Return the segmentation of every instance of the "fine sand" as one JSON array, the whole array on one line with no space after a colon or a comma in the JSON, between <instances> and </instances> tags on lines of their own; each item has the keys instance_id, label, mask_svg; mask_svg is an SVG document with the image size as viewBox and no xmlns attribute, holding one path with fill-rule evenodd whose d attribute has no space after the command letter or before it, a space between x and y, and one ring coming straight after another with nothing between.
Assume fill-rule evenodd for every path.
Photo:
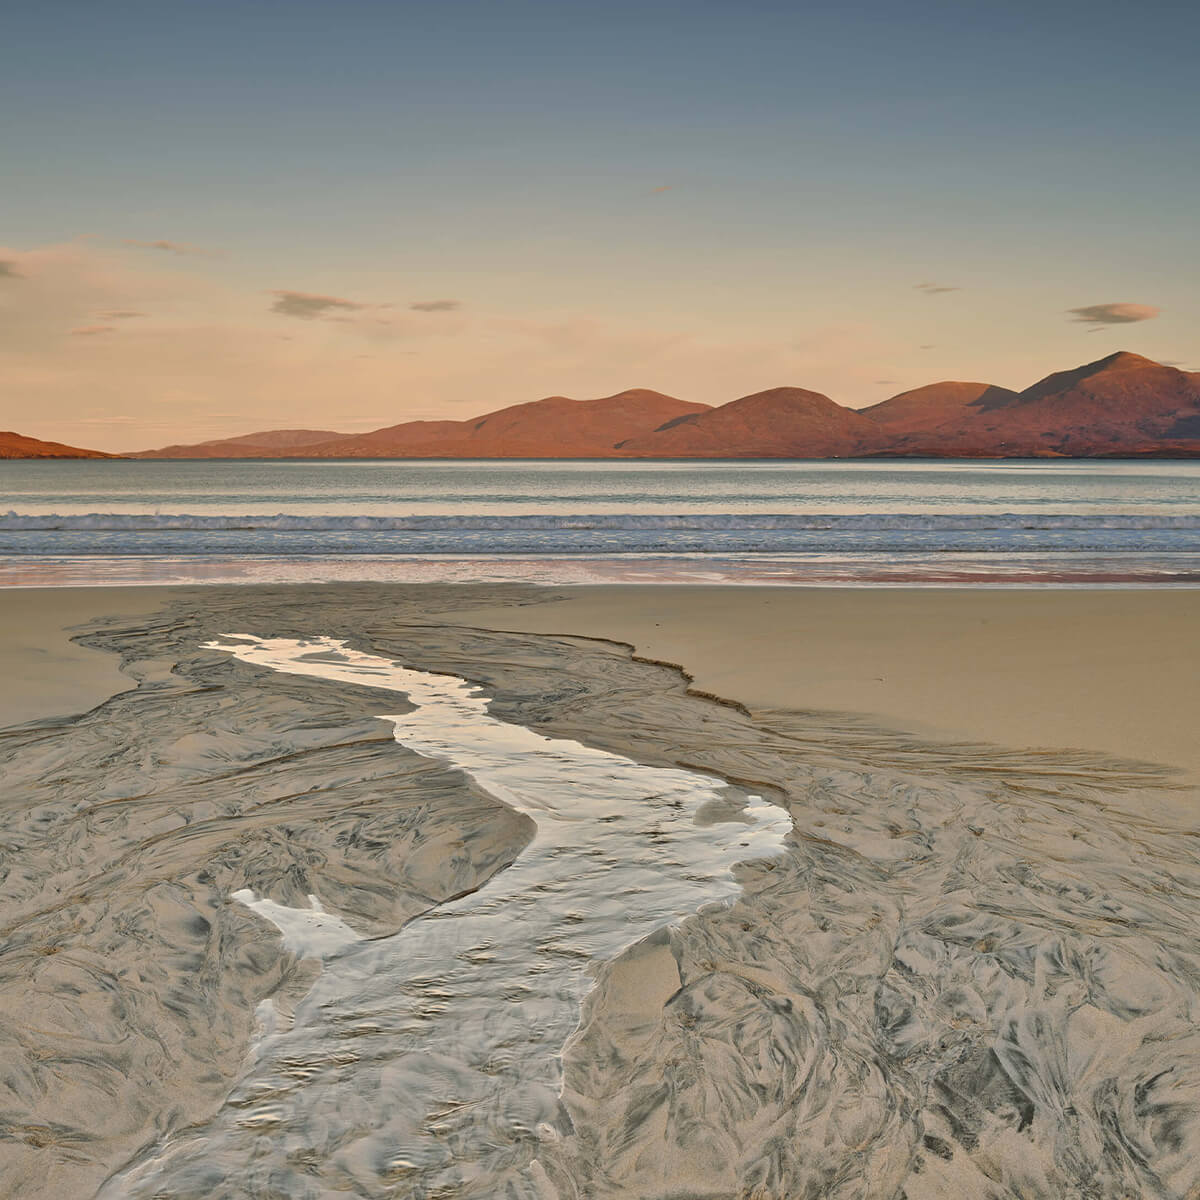
<instances>
[{"instance_id":1,"label":"fine sand","mask_svg":"<svg viewBox=\"0 0 1200 1200\"><path fill-rule=\"evenodd\" d=\"M752 706L857 714L898 729L1017 748L1080 748L1177 767L1200 776L1200 590L811 589L807 588L613 585L560 589L527 589L518 604L488 605L489 588L468 589L485 601L448 617L461 624L525 632L605 638L630 644L640 656L682 666L699 690ZM0 671L7 684L0 696L0 726L86 710L129 684L111 655L71 642L72 631L96 616L151 613L176 589L169 588L0 589Z\"/></svg>"},{"instance_id":2,"label":"fine sand","mask_svg":"<svg viewBox=\"0 0 1200 1200\"><path fill-rule=\"evenodd\" d=\"M887 726L947 738L1022 748L1078 748L1174 766L1200 776L1200 590L787 589L778 587L604 586L558 591L529 606L470 609L454 615L465 624L539 633L566 633L628 642L640 656L682 666L698 689L752 706L863 714Z\"/></svg>"},{"instance_id":3,"label":"fine sand","mask_svg":"<svg viewBox=\"0 0 1200 1200\"><path fill-rule=\"evenodd\" d=\"M78 627L100 617L120 614L134 616L151 612L162 603L164 588L98 588L94 589L0 589L0 678L5 682L0 691L0 728L25 722L87 711L118 691L132 686L132 681L118 670L119 662L114 655L78 644L71 637Z\"/></svg>"},{"instance_id":4,"label":"fine sand","mask_svg":"<svg viewBox=\"0 0 1200 1200\"><path fill-rule=\"evenodd\" d=\"M0 593L10 725L0 735L0 1197L123 1200L415 1195L522 1200L859 1200L1200 1195L1200 865L1191 777L1195 709L1197 592L1078 593L342 585Z\"/></svg>"}]
</instances>

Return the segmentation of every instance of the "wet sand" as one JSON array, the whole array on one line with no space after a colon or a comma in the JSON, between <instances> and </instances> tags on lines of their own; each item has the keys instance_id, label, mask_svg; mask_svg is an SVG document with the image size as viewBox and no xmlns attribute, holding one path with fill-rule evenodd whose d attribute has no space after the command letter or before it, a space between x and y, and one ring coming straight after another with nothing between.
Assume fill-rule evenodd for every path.
<instances>
[{"instance_id":1,"label":"wet sand","mask_svg":"<svg viewBox=\"0 0 1200 1200\"><path fill-rule=\"evenodd\" d=\"M522 608L470 609L456 615L464 623L522 631L604 637L634 645L639 655L683 666L700 689L750 705L856 714L883 726L912 731L941 740L956 739L1021 748L1077 748L1178 766L1200 779L1200 590L791 589L775 587L609 586L569 589Z\"/></svg>"},{"instance_id":2,"label":"wet sand","mask_svg":"<svg viewBox=\"0 0 1200 1200\"><path fill-rule=\"evenodd\" d=\"M88 712L68 686L33 723L0 731L4 839L0 843L0 1195L145 1197L397 1196L702 1197L1190 1196L1200 1189L1200 871L1193 790L1178 772L1144 758L1154 736L1126 640L1154 652L1170 703L1194 725L1194 593L1063 594L1093 638L1088 661L1062 652L1089 725L1054 723L1061 681L1051 684L1036 746L1087 745L1084 751L986 743L977 709L956 725L971 741L945 742L915 728L941 710L881 711L861 672L865 620L930 634L922 659L967 695L980 671L998 689L1018 641L1055 647L1079 634L1034 594L916 593L838 594L689 591L676 603L677 630L653 641L666 590L342 586L160 590L117 612L123 594L0 593L5 630L30 613L72 624L89 600L101 610L84 646L122 663L110 696ZM605 804L606 780L530 775L531 743L561 757L567 744L663 775L632 796L645 828ZM763 798L791 821L784 843L757 859L737 803L706 799L690 814L688 772ZM554 888L573 889L586 872L570 865L576 802L612 830L597 838L595 869L615 883L590 906L574 892L557 922ZM324 642L291 663L232 649L227 639L339 639L378 674L351 674ZM938 627L956 639L973 601L1001 623L996 645L978 659L936 652ZM490 722L486 763L470 722L453 738L421 725L439 696L463 695L470 720ZM668 860L684 863L687 888L696 888L745 842L750 856L712 898L662 889ZM646 657L682 660L696 683L619 645L641 620ZM388 662L421 676L389 691ZM833 672L839 650L856 668L840 683ZM1107 745L1105 729L1128 726L1129 741Z\"/></svg>"},{"instance_id":3,"label":"wet sand","mask_svg":"<svg viewBox=\"0 0 1200 1200\"><path fill-rule=\"evenodd\" d=\"M1016 748L1078 748L1180 767L1200 778L1200 739L1194 735L1200 707L1200 590L811 589L807 588L613 585L564 589L503 587L506 604L490 604L495 587L459 588L473 603L449 617L458 623L525 632L605 638L631 644L640 656L682 666L700 690L752 706L857 715L885 728L917 732L936 740L965 740ZM0 726L85 709L127 685L112 656L71 641L71 631L96 615L151 612L182 588L0 589L0 665L6 678L21 681L0 696Z\"/></svg>"},{"instance_id":4,"label":"wet sand","mask_svg":"<svg viewBox=\"0 0 1200 1200\"><path fill-rule=\"evenodd\" d=\"M0 728L29 721L86 711L132 683L118 671L118 660L109 653L83 646L71 639L74 630L101 615L150 613L162 603L164 589L101 588L93 589L0 589L0 677L6 684L0 691Z\"/></svg>"}]
</instances>

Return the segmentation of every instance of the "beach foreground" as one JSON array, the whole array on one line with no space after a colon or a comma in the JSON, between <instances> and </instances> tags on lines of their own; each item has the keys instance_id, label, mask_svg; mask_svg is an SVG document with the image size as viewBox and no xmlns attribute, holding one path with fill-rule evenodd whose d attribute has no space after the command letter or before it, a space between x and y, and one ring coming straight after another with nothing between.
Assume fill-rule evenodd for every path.
<instances>
[{"instance_id":1,"label":"beach foreground","mask_svg":"<svg viewBox=\"0 0 1200 1200\"><path fill-rule=\"evenodd\" d=\"M971 741L1020 748L1079 748L1176 767L1200 776L1200 740L1193 735L1200 701L1200 589L1063 590L962 588L808 588L637 584L559 588L480 585L457 587L451 595L469 603L444 619L486 628L609 639L630 644L639 656L681 666L699 690L748 705L861 717L882 728L924 733L934 742ZM184 588L0 588L0 667L14 684L0 698L0 726L83 710L128 685L113 656L72 642L72 630L113 613L135 615L156 610ZM405 595L440 597L438 587L404 588ZM379 584L380 603L386 605L388 588Z\"/></svg>"},{"instance_id":2,"label":"beach foreground","mask_svg":"<svg viewBox=\"0 0 1200 1200\"><path fill-rule=\"evenodd\" d=\"M921 733L936 741L973 741L1019 748L1075 748L1176 766L1200 778L1200 740L1194 735L1200 696L1200 589L1061 590L715 587L688 585L587 587L537 592L537 603L465 610L454 619L494 628L606 638L630 644L640 656L681 666L701 690L760 709L780 708L859 716L880 727Z\"/></svg>"},{"instance_id":3,"label":"beach foreground","mask_svg":"<svg viewBox=\"0 0 1200 1200\"><path fill-rule=\"evenodd\" d=\"M6 677L38 684L4 711L2 1051L0 1178L12 1196L316 1196L337 1188L362 1195L665 1196L1190 1195L1200 1184L1200 857L1193 846L1198 592L979 592L333 586L0 592ZM590 906L558 861L594 840L601 861ZM631 802L610 812L608 791L628 772ZM403 697L387 688L391 662L410 670ZM420 722L443 703L445 734ZM92 621L74 647L60 630ZM791 819L781 842L767 809Z\"/></svg>"}]
</instances>

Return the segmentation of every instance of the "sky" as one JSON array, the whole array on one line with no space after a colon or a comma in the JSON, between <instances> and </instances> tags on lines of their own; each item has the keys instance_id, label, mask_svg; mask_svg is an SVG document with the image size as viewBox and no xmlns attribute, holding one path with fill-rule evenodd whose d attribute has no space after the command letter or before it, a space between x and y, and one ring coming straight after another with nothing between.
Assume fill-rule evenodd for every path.
<instances>
[{"instance_id":1,"label":"sky","mask_svg":"<svg viewBox=\"0 0 1200 1200\"><path fill-rule=\"evenodd\" d=\"M1120 349L1200 370L1200 241L1194 233L1200 182L1200 88L1194 71L1200 4L865 0L855 3L574 0L161 0L0 4L0 303L0 428L117 452L282 427L361 431L420 417L462 418L554 393L586 398L641 386L712 404L781 384L812 388L855 408L937 379L971 379L1017 388Z\"/></svg>"}]
</instances>

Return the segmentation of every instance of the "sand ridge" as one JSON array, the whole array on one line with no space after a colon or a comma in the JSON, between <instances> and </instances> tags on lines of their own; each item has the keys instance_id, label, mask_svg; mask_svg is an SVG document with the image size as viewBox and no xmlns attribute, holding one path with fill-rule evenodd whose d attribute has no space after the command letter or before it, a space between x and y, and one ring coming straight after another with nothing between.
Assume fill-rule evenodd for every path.
<instances>
[{"instance_id":1,"label":"sand ridge","mask_svg":"<svg viewBox=\"0 0 1200 1200\"><path fill-rule=\"evenodd\" d=\"M0 1007L9 1075L0 1113L17 1135L0 1145L4 1174L30 1195L92 1194L108 1178L110 1196L394 1195L397 1186L531 1197L824 1196L839 1198L1008 1194L1180 1195L1200 1186L1200 1108L1178 1100L1200 1094L1200 964L1195 943L1200 862L1178 786L1159 768L1089 754L942 745L809 711L716 704L690 693L679 671L638 661L627 647L590 638L482 630L456 618L481 599L478 588L341 586L180 589L161 612L101 624L85 640L118 653L137 686L73 721L6 731ZM394 692L280 675L203 646L227 634L342 638L359 650L483 686L494 718L658 766L704 772L752 788L787 811L795 829L781 856L737 867L740 896L668 925L602 964L565 1048L560 1108L496 1174L478 1160L395 1161L374 1148L405 1128L437 1132L462 1117L449 1086L433 1107L413 1106L404 1038L376 1003L342 1024L335 1055L263 1054L315 991L317 963L285 952L278 928L237 898L243 891L300 909L312 894L360 935L401 939L406 923L506 874L531 842L532 824L456 770L397 743L379 713L407 711ZM541 598L532 588L491 589L511 617ZM459 1046L452 1039L424 1047L451 1081ZM436 971L410 981L424 1005L445 1003ZM123 1168L149 1169L145 1192L126 1185ZM199 1158L175 1152L195 1134L209 1139ZM256 1027L268 999L276 1032ZM494 1001L521 1007L519 990Z\"/></svg>"}]
</instances>

